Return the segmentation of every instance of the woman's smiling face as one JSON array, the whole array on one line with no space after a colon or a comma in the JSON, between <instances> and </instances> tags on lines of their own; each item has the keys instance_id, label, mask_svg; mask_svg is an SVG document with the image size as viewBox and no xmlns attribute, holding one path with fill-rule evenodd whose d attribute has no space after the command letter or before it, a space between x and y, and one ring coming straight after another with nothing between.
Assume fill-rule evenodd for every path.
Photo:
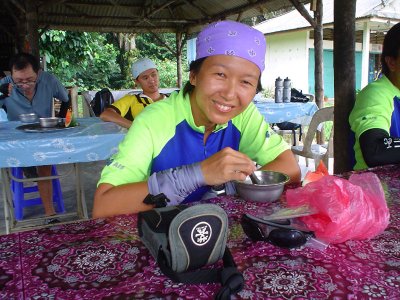
<instances>
[{"instance_id":1,"label":"woman's smiling face","mask_svg":"<svg viewBox=\"0 0 400 300\"><path fill-rule=\"evenodd\" d=\"M260 75L260 70L257 65L245 59L236 56L218 55L206 57L198 73L190 72L190 83L195 87L190 96L190 98L194 120L197 126L206 126L206 128L214 127L217 124L224 124L245 110L256 94L256 90Z\"/></svg>"}]
</instances>

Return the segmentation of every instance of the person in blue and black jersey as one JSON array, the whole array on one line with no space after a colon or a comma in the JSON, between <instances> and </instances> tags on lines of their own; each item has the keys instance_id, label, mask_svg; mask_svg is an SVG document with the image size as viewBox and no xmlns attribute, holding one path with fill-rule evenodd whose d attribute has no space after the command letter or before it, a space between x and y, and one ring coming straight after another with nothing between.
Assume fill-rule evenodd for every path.
<instances>
[{"instance_id":1,"label":"person in blue and black jersey","mask_svg":"<svg viewBox=\"0 0 400 300\"><path fill-rule=\"evenodd\" d=\"M292 182L300 182L300 169L289 145L271 129L252 101L257 92L261 90L261 74L264 69L266 46L264 34L244 24L232 21L221 21L211 24L201 31L197 38L196 53L196 60L190 64L189 80L181 92L172 94L166 99L152 104L137 116L124 139L120 144L118 152L103 170L95 195L93 211L93 217L100 217L144 211L153 208L149 195L157 196L163 193L169 200L169 205L198 201L207 198L213 186L229 183L234 180L243 180L256 169L255 162L263 169L281 172L287 174Z\"/></svg>"},{"instance_id":2,"label":"person in blue and black jersey","mask_svg":"<svg viewBox=\"0 0 400 300\"><path fill-rule=\"evenodd\" d=\"M354 150L355 154L355 162L354 169L358 170L381 165L396 163L400 163L400 23L396 23L387 33L384 39L381 58L382 70L383 75L377 80L369 84L357 95L354 107L349 117L349 122L352 130L355 136Z\"/></svg>"},{"instance_id":3,"label":"person in blue and black jersey","mask_svg":"<svg viewBox=\"0 0 400 300\"><path fill-rule=\"evenodd\" d=\"M109 106L101 113L100 118L104 121L113 122L123 127L128 128L131 126L134 119L146 106L167 97L167 94L160 93L159 88L159 76L157 68L154 62L148 58L143 58L133 62L131 70L136 85L142 88L142 93L134 94L129 93Z\"/></svg>"}]
</instances>

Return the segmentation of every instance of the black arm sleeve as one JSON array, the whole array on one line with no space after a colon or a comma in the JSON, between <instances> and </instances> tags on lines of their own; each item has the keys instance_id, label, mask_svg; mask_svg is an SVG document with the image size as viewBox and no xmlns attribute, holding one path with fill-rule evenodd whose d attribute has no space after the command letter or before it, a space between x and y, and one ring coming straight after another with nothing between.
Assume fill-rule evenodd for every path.
<instances>
[{"instance_id":1,"label":"black arm sleeve","mask_svg":"<svg viewBox=\"0 0 400 300\"><path fill-rule=\"evenodd\" d=\"M385 130L381 129L375 128L362 133L359 140L362 153L365 161L368 166L371 167L388 164L400 163L400 138L396 137L391 137Z\"/></svg>"}]
</instances>

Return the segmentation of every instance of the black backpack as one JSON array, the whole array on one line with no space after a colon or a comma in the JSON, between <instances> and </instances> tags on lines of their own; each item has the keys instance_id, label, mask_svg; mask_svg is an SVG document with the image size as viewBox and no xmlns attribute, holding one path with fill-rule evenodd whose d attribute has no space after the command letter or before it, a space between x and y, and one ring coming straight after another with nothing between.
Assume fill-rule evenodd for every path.
<instances>
[{"instance_id":1,"label":"black backpack","mask_svg":"<svg viewBox=\"0 0 400 300\"><path fill-rule=\"evenodd\" d=\"M90 104L93 110L93 111L97 117L103 112L105 108L115 102L111 91L107 88L103 88L102 90L98 91L93 99Z\"/></svg>"},{"instance_id":2,"label":"black backpack","mask_svg":"<svg viewBox=\"0 0 400 300\"><path fill-rule=\"evenodd\" d=\"M297 89L293 88L291 90L291 98L290 102L298 102L305 103L310 101L310 98L303 94L301 90L299 92Z\"/></svg>"},{"instance_id":3,"label":"black backpack","mask_svg":"<svg viewBox=\"0 0 400 300\"><path fill-rule=\"evenodd\" d=\"M285 121L286 122L276 123L276 126L281 130L295 130L301 128L301 124L294 123Z\"/></svg>"},{"instance_id":4,"label":"black backpack","mask_svg":"<svg viewBox=\"0 0 400 300\"><path fill-rule=\"evenodd\" d=\"M285 121L286 122L276 123L274 124L281 130L291 130L293 135L293 146L296 146L296 130L299 129L299 141L301 141L302 133L302 128L301 124L294 123Z\"/></svg>"}]
</instances>

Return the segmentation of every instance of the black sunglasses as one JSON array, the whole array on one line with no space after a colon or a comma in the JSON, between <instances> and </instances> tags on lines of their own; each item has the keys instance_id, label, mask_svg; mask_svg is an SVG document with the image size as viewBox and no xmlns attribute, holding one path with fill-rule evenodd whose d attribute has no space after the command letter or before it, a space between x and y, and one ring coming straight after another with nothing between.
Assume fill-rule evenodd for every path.
<instances>
[{"instance_id":1,"label":"black sunglasses","mask_svg":"<svg viewBox=\"0 0 400 300\"><path fill-rule=\"evenodd\" d=\"M241 225L245 233L251 240L256 241L265 241L270 243L276 246L284 248L297 248L307 243L310 238L314 236L313 232L309 231L305 231L296 229L290 226L290 221L267 221L248 214L243 214L241 220ZM261 224L267 225L268 233L269 234L265 235L265 231L258 225ZM268 228L270 227L274 229Z\"/></svg>"}]
</instances>

